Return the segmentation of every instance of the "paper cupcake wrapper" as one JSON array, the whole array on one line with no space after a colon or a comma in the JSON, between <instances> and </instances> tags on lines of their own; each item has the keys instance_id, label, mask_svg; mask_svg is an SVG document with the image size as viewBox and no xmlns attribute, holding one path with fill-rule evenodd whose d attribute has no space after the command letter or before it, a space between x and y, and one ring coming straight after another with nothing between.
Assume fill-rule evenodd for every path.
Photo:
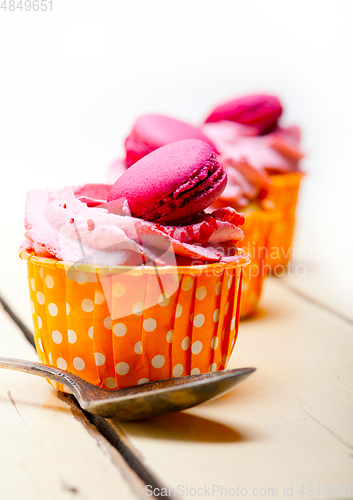
<instances>
[{"instance_id":1,"label":"paper cupcake wrapper","mask_svg":"<svg viewBox=\"0 0 353 500\"><path fill-rule=\"evenodd\" d=\"M241 319L256 313L262 290L263 281L268 273L266 269L266 260L268 253L269 236L272 229L279 217L278 211L270 210L263 210L254 212L247 216L245 223L242 227L244 234L244 238L241 244L243 250L247 252L251 258L251 263L244 269L243 278L243 286L240 311L240 319Z\"/></svg>"},{"instance_id":2,"label":"paper cupcake wrapper","mask_svg":"<svg viewBox=\"0 0 353 500\"><path fill-rule=\"evenodd\" d=\"M279 175L271 175L272 183L266 199L273 203L275 209L279 211L281 215L278 221L272 227L270 232L268 246L269 249L266 263L273 274L283 273L290 259L295 221L295 211L297 203L298 193L301 180L304 174L300 172Z\"/></svg>"},{"instance_id":3,"label":"paper cupcake wrapper","mask_svg":"<svg viewBox=\"0 0 353 500\"><path fill-rule=\"evenodd\" d=\"M147 267L143 268L78 265L40 257L21 249L20 257L27 261L30 296L37 352L41 361L76 374L94 385L110 389L122 388L168 378L225 369L234 346L238 331L243 270L251 258L243 252L240 260L234 263L176 267ZM60 384L52 383L58 390L64 390Z\"/></svg>"}]
</instances>

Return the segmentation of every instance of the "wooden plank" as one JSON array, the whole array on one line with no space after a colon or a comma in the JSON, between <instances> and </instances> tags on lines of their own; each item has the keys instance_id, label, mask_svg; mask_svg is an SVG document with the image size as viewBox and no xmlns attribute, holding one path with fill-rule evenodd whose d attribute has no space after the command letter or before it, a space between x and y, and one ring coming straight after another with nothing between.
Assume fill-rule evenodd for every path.
<instances>
[{"instance_id":1,"label":"wooden plank","mask_svg":"<svg viewBox=\"0 0 353 500\"><path fill-rule=\"evenodd\" d=\"M337 218L335 225L330 225L311 220L300 221L296 229L293 246L292 259L285 276L281 277L281 283L299 294L323 305L353 322L353 266L352 262L353 246L353 232L346 229L352 225L348 220Z\"/></svg>"},{"instance_id":2,"label":"wooden plank","mask_svg":"<svg viewBox=\"0 0 353 500\"><path fill-rule=\"evenodd\" d=\"M230 490L238 486L254 496L253 488L277 488L279 499L284 497L283 488L293 488L293 499L303 498L299 491L303 485L305 490L321 486L321 496L315 493L311 498L322 498L324 485L344 485L346 498L352 483L353 433L352 424L353 326L282 288L272 277L266 284L263 306L266 311L260 319L246 321L241 324L239 339L229 367L256 366L258 371L228 395L185 412L138 423L112 423L144 460L146 465L157 471L163 483L175 488L202 488L214 485ZM220 490L214 494L216 498L222 496ZM182 498L193 498L192 493Z\"/></svg>"},{"instance_id":3,"label":"wooden plank","mask_svg":"<svg viewBox=\"0 0 353 500\"><path fill-rule=\"evenodd\" d=\"M118 452L107 442L71 400L70 396L57 396L57 392L43 379L25 374L0 369L0 496L1 500L34 499L38 500L80 498L88 499L109 498L135 499L144 497L144 484L129 467ZM37 360L35 352L14 323L0 308L0 337L1 355L26 359Z\"/></svg>"}]
</instances>

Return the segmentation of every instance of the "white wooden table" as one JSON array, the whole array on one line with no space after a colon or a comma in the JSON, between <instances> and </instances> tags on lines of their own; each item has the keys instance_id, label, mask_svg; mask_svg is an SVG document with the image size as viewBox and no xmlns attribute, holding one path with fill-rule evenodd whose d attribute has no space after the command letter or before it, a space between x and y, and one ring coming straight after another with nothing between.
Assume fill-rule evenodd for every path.
<instances>
[{"instance_id":1,"label":"white wooden table","mask_svg":"<svg viewBox=\"0 0 353 500\"><path fill-rule=\"evenodd\" d=\"M87 419L69 396L60 396L42 379L4 370L0 371L0 500L20 499L119 498L149 498L153 488L157 497L167 492L174 499L174 488L179 498L213 498L258 496L264 498L349 498L353 496L353 430L352 426L353 316L351 288L346 282L348 259L328 270L325 255L295 262L306 266L305 277L268 278L265 283L260 313L256 318L241 322L239 336L229 367L255 366L257 371L228 395L185 412L141 422L121 423L113 420ZM25 265L16 255L23 233L21 227L7 231L2 248L0 294L12 311L31 329L31 323ZM12 318L0 308L0 355L36 360L36 353ZM304 226L297 236L300 242L314 233Z\"/></svg>"}]
</instances>

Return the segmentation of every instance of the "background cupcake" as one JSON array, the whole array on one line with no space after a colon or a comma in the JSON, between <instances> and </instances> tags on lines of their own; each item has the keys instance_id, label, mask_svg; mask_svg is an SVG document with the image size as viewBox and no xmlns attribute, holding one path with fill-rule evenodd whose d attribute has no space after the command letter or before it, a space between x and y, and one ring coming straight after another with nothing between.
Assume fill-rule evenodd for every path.
<instances>
[{"instance_id":1,"label":"background cupcake","mask_svg":"<svg viewBox=\"0 0 353 500\"><path fill-rule=\"evenodd\" d=\"M220 154L220 159L224 164L230 181L228 190L223 194L223 200L235 207L246 209L253 200L265 210L272 206L279 213L279 217L270 227L267 244L266 269L275 274L283 274L285 267L289 262L295 221L295 213L299 187L303 174L298 163L304 156L300 149L300 132L297 126L283 127L279 122L283 109L278 97L261 94L247 96L229 101L215 108L207 118L202 130L215 144Z\"/></svg>"}]
</instances>

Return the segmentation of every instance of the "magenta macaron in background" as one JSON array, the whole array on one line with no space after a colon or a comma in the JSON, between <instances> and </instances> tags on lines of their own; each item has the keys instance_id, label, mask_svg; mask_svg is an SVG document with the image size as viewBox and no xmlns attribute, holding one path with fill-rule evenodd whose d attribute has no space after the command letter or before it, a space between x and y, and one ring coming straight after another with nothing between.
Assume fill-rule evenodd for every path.
<instances>
[{"instance_id":1,"label":"magenta macaron in background","mask_svg":"<svg viewBox=\"0 0 353 500\"><path fill-rule=\"evenodd\" d=\"M172 143L157 149L134 164L118 179L112 188L108 198L108 211L115 213L121 213L127 200L129 210L132 216L164 224L175 224L188 219L202 211L210 205L218 198L225 188L227 180L224 168L218 161L215 153L210 145L202 141L196 140L186 140Z\"/></svg>"},{"instance_id":2,"label":"magenta macaron in background","mask_svg":"<svg viewBox=\"0 0 353 500\"><path fill-rule=\"evenodd\" d=\"M233 121L245 125L253 126L258 129L258 134L262 134L270 132L276 127L278 119L281 116L283 109L279 99L275 96L264 94L256 94L242 97L228 101L215 107L204 122L216 122L224 120Z\"/></svg>"},{"instance_id":3,"label":"magenta macaron in background","mask_svg":"<svg viewBox=\"0 0 353 500\"><path fill-rule=\"evenodd\" d=\"M146 114L140 116L135 122L131 132L125 141L126 159L126 166L130 166L143 157L155 150L170 143L183 140L192 139L203 141L210 145L215 152L216 150L214 144L197 128L187 123L165 115L155 114Z\"/></svg>"}]
</instances>

